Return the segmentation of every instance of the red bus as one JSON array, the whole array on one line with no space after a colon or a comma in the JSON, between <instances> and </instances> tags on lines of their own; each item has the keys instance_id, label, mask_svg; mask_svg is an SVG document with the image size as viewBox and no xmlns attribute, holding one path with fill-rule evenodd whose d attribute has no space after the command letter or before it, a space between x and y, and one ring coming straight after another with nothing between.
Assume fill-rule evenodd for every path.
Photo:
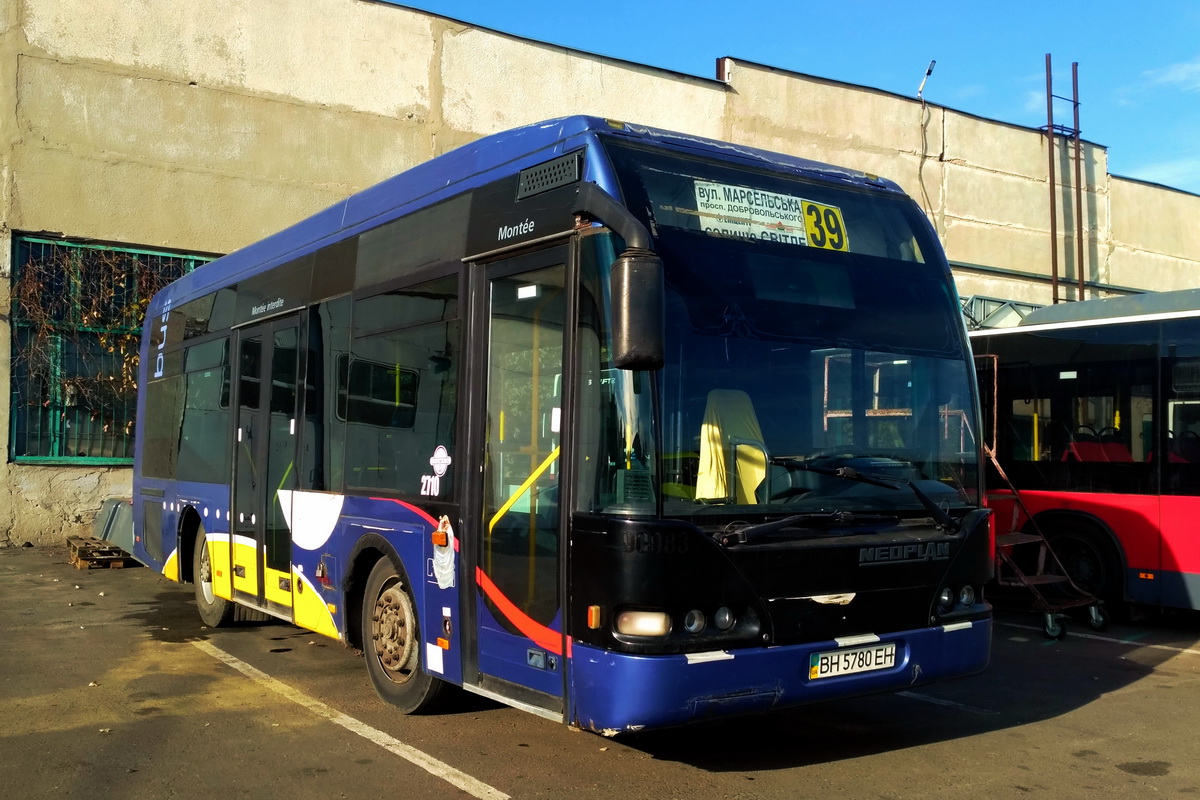
<instances>
[{"instance_id":1,"label":"red bus","mask_svg":"<svg viewBox=\"0 0 1200 800\"><path fill-rule=\"evenodd\" d=\"M996 430L996 457L1065 570L1079 587L1109 602L1200 610L1200 407L1200 289L1077 302L1040 309L1028 315L1016 328L971 332L980 378L986 430ZM1012 519L1012 500L990 493L998 525ZM1030 528L1028 516L1021 514L1017 527Z\"/></svg>"}]
</instances>

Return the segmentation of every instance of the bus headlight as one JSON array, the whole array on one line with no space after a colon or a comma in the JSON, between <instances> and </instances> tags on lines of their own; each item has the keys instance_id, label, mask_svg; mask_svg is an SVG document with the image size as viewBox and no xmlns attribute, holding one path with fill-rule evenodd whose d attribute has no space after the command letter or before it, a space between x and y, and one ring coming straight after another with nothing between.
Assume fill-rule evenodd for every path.
<instances>
[{"instance_id":1,"label":"bus headlight","mask_svg":"<svg viewBox=\"0 0 1200 800\"><path fill-rule=\"evenodd\" d=\"M667 613L660 611L640 611L624 611L617 615L615 625L617 632L625 635L638 636L666 636L670 630L670 618Z\"/></svg>"},{"instance_id":2,"label":"bus headlight","mask_svg":"<svg viewBox=\"0 0 1200 800\"><path fill-rule=\"evenodd\" d=\"M958 598L959 602L962 606L971 606L975 604L976 596L974 588L970 585L966 585L960 590Z\"/></svg>"}]
</instances>

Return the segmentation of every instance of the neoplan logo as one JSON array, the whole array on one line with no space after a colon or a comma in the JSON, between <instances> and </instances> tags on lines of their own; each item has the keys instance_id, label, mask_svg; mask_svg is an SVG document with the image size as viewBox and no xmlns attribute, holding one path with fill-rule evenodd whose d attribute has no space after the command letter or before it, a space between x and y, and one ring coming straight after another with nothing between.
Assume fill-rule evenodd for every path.
<instances>
[{"instance_id":1,"label":"neoplan logo","mask_svg":"<svg viewBox=\"0 0 1200 800\"><path fill-rule=\"evenodd\" d=\"M949 560L950 556L950 542L867 547L859 549L859 565L864 566Z\"/></svg>"}]
</instances>

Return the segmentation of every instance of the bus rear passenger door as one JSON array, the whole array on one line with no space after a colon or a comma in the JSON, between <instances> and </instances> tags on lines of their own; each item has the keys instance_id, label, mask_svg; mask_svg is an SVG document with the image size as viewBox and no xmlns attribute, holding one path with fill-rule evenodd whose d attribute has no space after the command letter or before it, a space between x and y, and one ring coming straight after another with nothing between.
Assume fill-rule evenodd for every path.
<instances>
[{"instance_id":1,"label":"bus rear passenger door","mask_svg":"<svg viewBox=\"0 0 1200 800\"><path fill-rule=\"evenodd\" d=\"M231 517L233 533L232 564L234 599L287 619L292 619L291 535L287 519L291 512L281 504L296 486L295 470L299 323L294 317L239 330L237 354L237 425L233 507Z\"/></svg>"},{"instance_id":2,"label":"bus rear passenger door","mask_svg":"<svg viewBox=\"0 0 1200 800\"><path fill-rule=\"evenodd\" d=\"M555 713L562 712L563 668L562 602L559 593L560 567L559 479L564 461L560 456L561 403L558 390L563 372L564 336L568 293L565 286L567 249L558 248L490 264L482 303L487 309L487 363L472 377L486 399L481 461L483 467L482 506L467 513L482 527L469 541L476 543L473 608L476 616L478 689Z\"/></svg>"}]
</instances>

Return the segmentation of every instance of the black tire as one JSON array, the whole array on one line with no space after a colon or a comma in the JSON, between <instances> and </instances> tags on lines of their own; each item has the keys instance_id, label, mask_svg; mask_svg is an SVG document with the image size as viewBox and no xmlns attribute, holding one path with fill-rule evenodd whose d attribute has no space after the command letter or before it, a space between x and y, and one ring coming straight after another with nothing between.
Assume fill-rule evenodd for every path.
<instances>
[{"instance_id":1,"label":"black tire","mask_svg":"<svg viewBox=\"0 0 1200 800\"><path fill-rule=\"evenodd\" d=\"M1052 613L1048 613L1044 615L1043 632L1047 637L1053 640L1061 640L1065 638L1067 631L1065 621L1057 615Z\"/></svg>"},{"instance_id":2,"label":"black tire","mask_svg":"<svg viewBox=\"0 0 1200 800\"><path fill-rule=\"evenodd\" d=\"M196 604L202 621L209 627L221 627L229 624L234 618L235 604L228 600L214 596L212 585L212 573L206 541L205 531L202 525L197 529L193 558L193 576Z\"/></svg>"},{"instance_id":3,"label":"black tire","mask_svg":"<svg viewBox=\"0 0 1200 800\"><path fill-rule=\"evenodd\" d=\"M376 562L369 576L364 593L361 617L363 651L371 681L380 698L400 709L405 714L426 713L434 708L445 685L443 681L428 674L421 667L421 638L415 603L406 581L387 557Z\"/></svg>"},{"instance_id":4,"label":"black tire","mask_svg":"<svg viewBox=\"0 0 1200 800\"><path fill-rule=\"evenodd\" d=\"M1057 530L1052 530L1048 537L1049 544L1066 574L1080 589L1109 604L1118 605L1123 599L1122 573L1119 560L1111 547L1096 534L1074 525L1064 525Z\"/></svg>"}]
</instances>

